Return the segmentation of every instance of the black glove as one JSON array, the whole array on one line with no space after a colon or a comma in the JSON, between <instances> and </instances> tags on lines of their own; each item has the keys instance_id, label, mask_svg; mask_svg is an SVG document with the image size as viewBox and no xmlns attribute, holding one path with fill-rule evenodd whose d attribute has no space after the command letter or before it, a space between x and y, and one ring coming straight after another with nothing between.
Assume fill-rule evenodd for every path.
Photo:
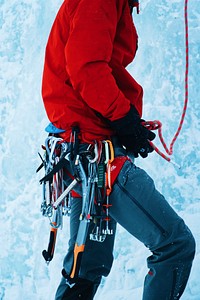
<instances>
[{"instance_id":1,"label":"black glove","mask_svg":"<svg viewBox=\"0 0 200 300\"><path fill-rule=\"evenodd\" d=\"M148 156L148 153L152 152L154 150L149 143L148 140L152 141L155 137L156 135L151 131L144 127L144 126L140 123L145 121L140 118L140 117L135 107L133 106L132 105L127 115L122 118L119 119L111 122L110 123L111 128L116 131L116 133L122 145L126 147L127 152L133 153L135 157L138 157L138 153L139 154L144 158Z\"/></svg>"}]
</instances>

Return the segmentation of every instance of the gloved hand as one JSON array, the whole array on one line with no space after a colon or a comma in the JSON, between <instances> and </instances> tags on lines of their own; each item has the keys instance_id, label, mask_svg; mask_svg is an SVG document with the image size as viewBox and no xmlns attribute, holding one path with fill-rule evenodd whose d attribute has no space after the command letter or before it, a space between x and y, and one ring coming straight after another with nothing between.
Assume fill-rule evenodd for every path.
<instances>
[{"instance_id":1,"label":"gloved hand","mask_svg":"<svg viewBox=\"0 0 200 300\"><path fill-rule=\"evenodd\" d=\"M138 157L138 153L139 154L144 158L148 156L148 153L152 152L154 150L149 143L148 140L152 141L155 137L156 135L151 131L144 127L144 126L140 123L145 121L140 118L140 117L135 107L133 106L132 105L127 115L122 118L119 119L111 122L110 123L111 128L116 131L116 133L122 145L126 147L127 152L133 153L134 157Z\"/></svg>"}]
</instances>

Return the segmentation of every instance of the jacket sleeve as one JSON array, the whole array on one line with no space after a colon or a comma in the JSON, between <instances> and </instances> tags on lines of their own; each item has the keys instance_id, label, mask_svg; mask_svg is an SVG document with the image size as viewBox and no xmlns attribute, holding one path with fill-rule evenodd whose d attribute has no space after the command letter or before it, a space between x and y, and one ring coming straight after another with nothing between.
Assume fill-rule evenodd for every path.
<instances>
[{"instance_id":1,"label":"jacket sleeve","mask_svg":"<svg viewBox=\"0 0 200 300\"><path fill-rule=\"evenodd\" d=\"M130 110L130 100L125 97L118 87L114 78L112 75L112 70L109 65L112 56L113 48L113 44L115 37L118 20L118 13L116 5L117 1L115 0L89 0L80 0L77 6L73 9L68 6L68 13L70 20L70 31L68 40L65 47L66 69L69 75L71 83L74 89L79 92L81 96L88 106L98 112L104 117L112 121L113 121L122 117Z\"/></svg>"}]
</instances>

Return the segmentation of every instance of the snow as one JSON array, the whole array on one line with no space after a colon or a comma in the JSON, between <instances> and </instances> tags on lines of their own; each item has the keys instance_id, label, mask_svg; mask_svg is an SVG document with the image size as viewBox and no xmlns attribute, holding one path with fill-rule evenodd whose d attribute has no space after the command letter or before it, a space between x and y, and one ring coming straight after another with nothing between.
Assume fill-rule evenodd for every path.
<instances>
[{"instance_id":1,"label":"snow","mask_svg":"<svg viewBox=\"0 0 200 300\"><path fill-rule=\"evenodd\" d=\"M0 52L1 128L0 145L1 149L0 166L1 175L0 208L0 239L1 243L0 260L0 299L5 300L53 300L54 293L60 279L60 273L69 235L69 220L65 218L63 230L59 232L55 257L47 267L40 252L47 247L49 230L48 220L40 215L41 189L39 182L40 175L34 173L40 162L37 154L46 137L44 129L48 122L41 99L41 80L45 46L53 20L62 1L58 0L41 1L37 0L0 0ZM184 1L178 0L166 1L141 0L141 12L139 16L134 13L134 18L139 34L139 49L135 62L128 68L134 77L143 85L145 93L144 98L145 105L144 118L150 120L159 119L163 124L163 133L168 145L177 129L184 101L184 76L185 64L184 31ZM174 160L182 166L180 170L165 161L154 152L149 159L138 159L137 164L144 168L154 179L157 187L184 219L194 234L197 245L197 251L190 278L182 300L200 300L199 274L200 260L200 201L199 190L200 176L200 131L199 87L200 63L200 8L197 1L191 0L188 7L190 54L189 85L189 102L185 121L181 134L174 147ZM119 226L114 253L115 258L111 274L103 281L95 299L100 300L115 299L120 300L141 299L143 280L147 271L146 258L150 253L142 244L132 237ZM161 146L157 137L156 145Z\"/></svg>"}]
</instances>

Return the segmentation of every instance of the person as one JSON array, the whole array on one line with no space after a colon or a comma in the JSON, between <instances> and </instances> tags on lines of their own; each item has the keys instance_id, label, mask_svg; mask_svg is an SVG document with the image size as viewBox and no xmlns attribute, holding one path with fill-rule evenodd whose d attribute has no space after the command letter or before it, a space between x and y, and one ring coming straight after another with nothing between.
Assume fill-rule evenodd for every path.
<instances>
[{"instance_id":1,"label":"person","mask_svg":"<svg viewBox=\"0 0 200 300\"><path fill-rule=\"evenodd\" d=\"M87 237L85 249L82 257L80 271L74 283L70 282L69 274L73 263L73 252L78 230L81 205L80 198L73 197L70 224L70 232L69 249L64 259L62 277L55 296L56 300L82 299L87 300L93 299L103 276L107 276L110 272L113 260L113 248L116 230L116 224L118 223L147 247L152 253L147 259L149 271L144 280L143 300L171 300L180 299L186 286L190 272L195 252L195 242L192 234L182 219L156 189L153 180L145 171L135 165L134 158L140 156L145 159L153 150L149 142L155 138L155 134L142 125L142 107L143 89L128 72L126 68L134 59L138 46L138 38L132 17L133 6L138 6L137 1L129 0L98 0L94 1L82 0L65 0L60 7L52 27L46 47L42 86L42 95L45 108L49 119L59 135L69 144L73 125L79 127L79 140L82 147L106 140L111 140L114 148L115 157L126 157L113 186L109 199L110 203L109 214L111 221L113 234L107 235L105 241L101 243L91 240Z\"/></svg>"}]
</instances>

